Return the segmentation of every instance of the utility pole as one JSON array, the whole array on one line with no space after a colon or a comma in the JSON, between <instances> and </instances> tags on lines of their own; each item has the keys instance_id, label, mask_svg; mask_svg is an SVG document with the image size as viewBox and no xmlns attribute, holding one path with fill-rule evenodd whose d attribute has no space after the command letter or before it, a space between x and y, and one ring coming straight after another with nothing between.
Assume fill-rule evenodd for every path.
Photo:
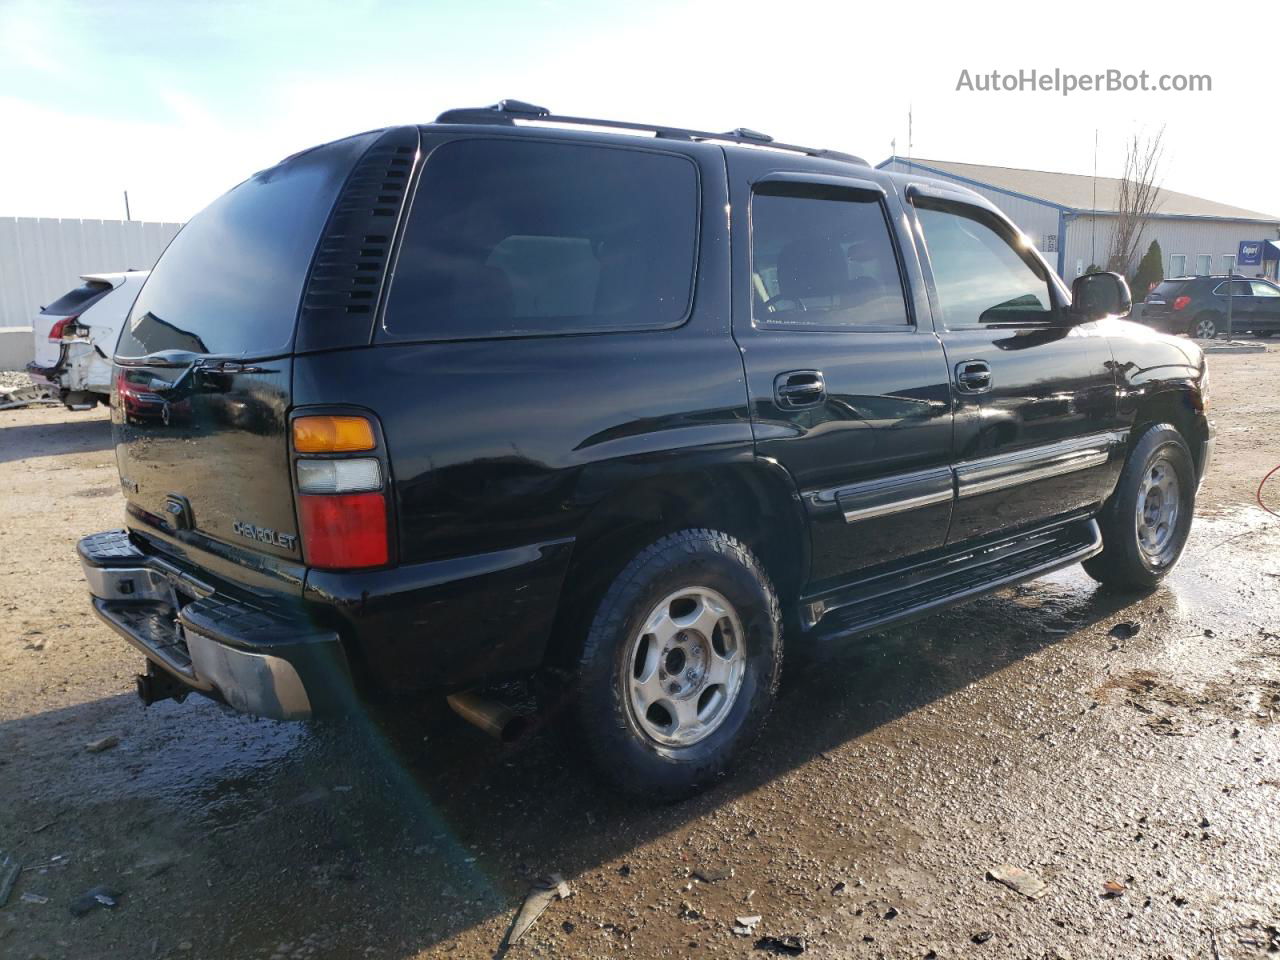
<instances>
[{"instance_id":1,"label":"utility pole","mask_svg":"<svg viewBox=\"0 0 1280 960\"><path fill-rule=\"evenodd\" d=\"M1233 303L1235 295L1233 274L1234 270L1230 268L1227 272L1228 303L1227 304L1227 337L1229 341L1232 337L1233 333Z\"/></svg>"},{"instance_id":2,"label":"utility pole","mask_svg":"<svg viewBox=\"0 0 1280 960\"><path fill-rule=\"evenodd\" d=\"M125 216L126 222L131 220L128 192L129 191L125 190L123 192L126 218Z\"/></svg>"},{"instance_id":3,"label":"utility pole","mask_svg":"<svg viewBox=\"0 0 1280 960\"><path fill-rule=\"evenodd\" d=\"M1091 223L1091 252L1090 261L1091 265L1097 265L1096 248L1096 222L1097 200L1097 166L1099 130L1095 127L1095 145L1093 157L1093 169Z\"/></svg>"}]
</instances>

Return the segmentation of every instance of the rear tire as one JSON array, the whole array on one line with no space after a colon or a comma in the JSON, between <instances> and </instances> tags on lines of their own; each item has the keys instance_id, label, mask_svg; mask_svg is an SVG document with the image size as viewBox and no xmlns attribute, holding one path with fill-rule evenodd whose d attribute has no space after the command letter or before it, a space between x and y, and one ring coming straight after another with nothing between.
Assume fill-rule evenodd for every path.
<instances>
[{"instance_id":1,"label":"rear tire","mask_svg":"<svg viewBox=\"0 0 1280 960\"><path fill-rule=\"evenodd\" d=\"M1212 340L1216 338L1221 322L1219 315L1211 312L1205 312L1195 316L1190 334L1195 338Z\"/></svg>"},{"instance_id":2,"label":"rear tire","mask_svg":"<svg viewBox=\"0 0 1280 960\"><path fill-rule=\"evenodd\" d=\"M1184 438L1171 423L1148 425L1137 439L1128 455L1115 490L1098 517L1104 544L1103 552L1083 563L1085 571L1098 582L1121 589L1146 590L1158 584L1177 563L1189 534L1195 503L1196 477L1191 454Z\"/></svg>"},{"instance_id":3,"label":"rear tire","mask_svg":"<svg viewBox=\"0 0 1280 960\"><path fill-rule=\"evenodd\" d=\"M633 558L607 590L592 621L577 670L573 725L602 774L622 791L652 800L669 801L687 797L722 775L742 748L759 733L776 693L782 662L782 629L777 596L760 563L742 543L723 532L691 528L660 539Z\"/></svg>"}]
</instances>

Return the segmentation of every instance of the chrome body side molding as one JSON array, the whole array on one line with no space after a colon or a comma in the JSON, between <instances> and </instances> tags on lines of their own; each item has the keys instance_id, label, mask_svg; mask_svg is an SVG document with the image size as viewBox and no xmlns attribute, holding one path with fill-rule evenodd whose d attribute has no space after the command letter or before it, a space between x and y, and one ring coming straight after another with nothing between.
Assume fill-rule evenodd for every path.
<instances>
[{"instance_id":1,"label":"chrome body side molding","mask_svg":"<svg viewBox=\"0 0 1280 960\"><path fill-rule=\"evenodd\" d=\"M950 502L954 497L954 476L951 467L936 467L813 492L806 497L811 510L829 509L833 505L838 508L849 523L897 514L912 510Z\"/></svg>"},{"instance_id":2,"label":"chrome body side molding","mask_svg":"<svg viewBox=\"0 0 1280 960\"><path fill-rule=\"evenodd\" d=\"M1127 443L1128 430L1102 432L988 457L956 463L953 467L940 467L809 492L804 497L809 510L816 513L837 508L848 523L884 517L1007 489L1105 465L1115 450Z\"/></svg>"}]
</instances>

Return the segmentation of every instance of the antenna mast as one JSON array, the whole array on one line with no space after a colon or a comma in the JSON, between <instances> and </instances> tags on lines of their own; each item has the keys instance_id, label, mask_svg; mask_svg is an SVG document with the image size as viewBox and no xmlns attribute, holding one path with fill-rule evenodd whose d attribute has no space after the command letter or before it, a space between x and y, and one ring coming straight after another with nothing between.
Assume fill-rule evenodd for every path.
<instances>
[{"instance_id":1,"label":"antenna mast","mask_svg":"<svg viewBox=\"0 0 1280 960\"><path fill-rule=\"evenodd\" d=\"M1099 133L1095 127L1095 145L1093 163L1091 230L1091 265L1097 265L1096 252L1096 222L1097 200L1097 164Z\"/></svg>"}]
</instances>

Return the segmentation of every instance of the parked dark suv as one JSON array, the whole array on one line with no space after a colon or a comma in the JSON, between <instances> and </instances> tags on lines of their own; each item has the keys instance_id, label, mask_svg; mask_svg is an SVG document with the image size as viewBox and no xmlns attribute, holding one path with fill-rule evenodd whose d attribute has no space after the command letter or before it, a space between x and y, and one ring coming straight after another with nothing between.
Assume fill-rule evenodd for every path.
<instances>
[{"instance_id":1,"label":"parked dark suv","mask_svg":"<svg viewBox=\"0 0 1280 960\"><path fill-rule=\"evenodd\" d=\"M1102 583L1149 588L1179 559L1211 445L1205 362L1197 346L1113 318L1129 310L1128 288L1112 273L1079 278L1072 297L1019 231L979 195L953 185L875 170L850 155L774 143L751 130L722 134L568 118L510 100L491 108L448 111L431 124L373 131L305 151L251 177L194 217L167 249L138 298L117 349L113 425L128 528L84 538L79 547L96 612L150 661L138 687L145 701L199 691L243 711L284 720L357 707L371 693L443 694L477 724L504 730L491 681L532 676L548 712L578 732L598 766L627 791L677 797L719 775L762 724L779 680L783 645L854 636L1079 561ZM159 406L125 402L141 390Z\"/></svg>"},{"instance_id":2,"label":"parked dark suv","mask_svg":"<svg viewBox=\"0 0 1280 960\"><path fill-rule=\"evenodd\" d=\"M1228 282L1231 288L1231 333L1251 332L1260 337L1269 337L1280 330L1280 287L1268 280L1221 276L1200 276L1166 279L1152 289L1143 303L1142 322L1156 329L1175 334L1184 333L1200 339L1213 339L1228 332Z\"/></svg>"}]
</instances>

